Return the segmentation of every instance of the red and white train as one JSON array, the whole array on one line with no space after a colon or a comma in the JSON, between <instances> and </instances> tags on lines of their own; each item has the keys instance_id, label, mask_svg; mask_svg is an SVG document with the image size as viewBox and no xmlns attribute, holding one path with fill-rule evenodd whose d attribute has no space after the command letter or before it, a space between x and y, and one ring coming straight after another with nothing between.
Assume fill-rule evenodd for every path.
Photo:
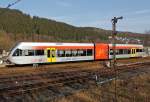
<instances>
[{"instance_id":1,"label":"red and white train","mask_svg":"<svg viewBox=\"0 0 150 102\"><path fill-rule=\"evenodd\" d=\"M62 62L79 61L98 60L107 60L112 59L113 55L112 44L94 43L45 43L27 42L22 42L18 44L10 51L10 53L8 57L8 61L12 63L17 65L32 64L49 63ZM144 45L128 44L116 44L116 58L125 58L138 57L142 57L144 53L143 46Z\"/></svg>"}]
</instances>

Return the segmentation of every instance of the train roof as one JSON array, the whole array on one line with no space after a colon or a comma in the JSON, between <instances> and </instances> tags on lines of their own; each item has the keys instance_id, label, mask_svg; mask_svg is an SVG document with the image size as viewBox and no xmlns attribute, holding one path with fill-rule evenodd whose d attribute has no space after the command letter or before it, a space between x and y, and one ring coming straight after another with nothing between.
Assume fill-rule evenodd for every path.
<instances>
[{"instance_id":1,"label":"train roof","mask_svg":"<svg viewBox=\"0 0 150 102\"><path fill-rule=\"evenodd\" d=\"M49 42L51 43L47 42L21 42L17 45L22 46L94 46L94 44L92 43L63 43Z\"/></svg>"},{"instance_id":2,"label":"train roof","mask_svg":"<svg viewBox=\"0 0 150 102\"><path fill-rule=\"evenodd\" d=\"M94 43L66 43L52 42L21 42L17 45L22 46L94 46ZM143 47L143 45L137 44L116 44L116 46L128 46L131 47L129 46ZM108 44L110 47L114 45L112 44ZM98 44L105 44L103 43L95 43Z\"/></svg>"},{"instance_id":3,"label":"train roof","mask_svg":"<svg viewBox=\"0 0 150 102\"><path fill-rule=\"evenodd\" d=\"M143 47L143 45L137 44L116 44L116 46L121 46L134 47ZM114 44L109 44L110 47L114 46L112 45Z\"/></svg>"}]
</instances>

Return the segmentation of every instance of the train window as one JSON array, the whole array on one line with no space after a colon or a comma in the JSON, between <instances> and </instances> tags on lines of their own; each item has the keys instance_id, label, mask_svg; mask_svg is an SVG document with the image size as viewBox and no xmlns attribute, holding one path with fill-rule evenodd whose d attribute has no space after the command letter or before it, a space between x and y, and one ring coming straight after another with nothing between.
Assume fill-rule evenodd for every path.
<instances>
[{"instance_id":1,"label":"train window","mask_svg":"<svg viewBox=\"0 0 150 102\"><path fill-rule=\"evenodd\" d=\"M87 56L92 56L93 52L92 49L87 49Z\"/></svg>"},{"instance_id":2,"label":"train window","mask_svg":"<svg viewBox=\"0 0 150 102\"><path fill-rule=\"evenodd\" d=\"M50 55L50 50L47 50L47 56L49 59Z\"/></svg>"},{"instance_id":3,"label":"train window","mask_svg":"<svg viewBox=\"0 0 150 102\"><path fill-rule=\"evenodd\" d=\"M13 54L13 56L22 56L22 50L18 49L17 48Z\"/></svg>"},{"instance_id":4,"label":"train window","mask_svg":"<svg viewBox=\"0 0 150 102\"><path fill-rule=\"evenodd\" d=\"M22 56L25 56L25 50L22 50Z\"/></svg>"},{"instance_id":5,"label":"train window","mask_svg":"<svg viewBox=\"0 0 150 102\"><path fill-rule=\"evenodd\" d=\"M144 52L144 50L142 49L140 49L140 52Z\"/></svg>"},{"instance_id":6,"label":"train window","mask_svg":"<svg viewBox=\"0 0 150 102\"><path fill-rule=\"evenodd\" d=\"M145 52L144 48L143 50L142 48L142 52Z\"/></svg>"},{"instance_id":7,"label":"train window","mask_svg":"<svg viewBox=\"0 0 150 102\"><path fill-rule=\"evenodd\" d=\"M65 53L66 57L71 57L72 55L71 50L66 50Z\"/></svg>"},{"instance_id":8,"label":"train window","mask_svg":"<svg viewBox=\"0 0 150 102\"><path fill-rule=\"evenodd\" d=\"M123 54L128 54L128 50L127 49L123 49Z\"/></svg>"},{"instance_id":9,"label":"train window","mask_svg":"<svg viewBox=\"0 0 150 102\"><path fill-rule=\"evenodd\" d=\"M34 56L34 50L28 50L28 55L25 56Z\"/></svg>"},{"instance_id":10,"label":"train window","mask_svg":"<svg viewBox=\"0 0 150 102\"><path fill-rule=\"evenodd\" d=\"M128 54L131 54L131 50L128 49Z\"/></svg>"},{"instance_id":11,"label":"train window","mask_svg":"<svg viewBox=\"0 0 150 102\"><path fill-rule=\"evenodd\" d=\"M119 49L119 53L117 54L123 54L123 49Z\"/></svg>"},{"instance_id":12,"label":"train window","mask_svg":"<svg viewBox=\"0 0 150 102\"><path fill-rule=\"evenodd\" d=\"M139 49L139 53L140 52L143 50Z\"/></svg>"},{"instance_id":13,"label":"train window","mask_svg":"<svg viewBox=\"0 0 150 102\"><path fill-rule=\"evenodd\" d=\"M83 54L82 52L81 56L86 56L86 50L83 50Z\"/></svg>"},{"instance_id":14,"label":"train window","mask_svg":"<svg viewBox=\"0 0 150 102\"><path fill-rule=\"evenodd\" d=\"M61 51L59 50L57 50L57 56L60 57L61 57Z\"/></svg>"},{"instance_id":15,"label":"train window","mask_svg":"<svg viewBox=\"0 0 150 102\"><path fill-rule=\"evenodd\" d=\"M113 49L110 49L110 55L113 55ZM117 50L115 52L117 56L119 54L119 50Z\"/></svg>"},{"instance_id":16,"label":"train window","mask_svg":"<svg viewBox=\"0 0 150 102\"><path fill-rule=\"evenodd\" d=\"M65 57L65 51L63 50L58 50L57 53L58 57Z\"/></svg>"},{"instance_id":17,"label":"train window","mask_svg":"<svg viewBox=\"0 0 150 102\"><path fill-rule=\"evenodd\" d=\"M51 55L53 59L56 55L55 50L51 50Z\"/></svg>"},{"instance_id":18,"label":"train window","mask_svg":"<svg viewBox=\"0 0 150 102\"><path fill-rule=\"evenodd\" d=\"M78 56L86 56L86 50L80 50L82 49L78 50Z\"/></svg>"},{"instance_id":19,"label":"train window","mask_svg":"<svg viewBox=\"0 0 150 102\"><path fill-rule=\"evenodd\" d=\"M83 50L78 50L78 56L81 56L83 54Z\"/></svg>"},{"instance_id":20,"label":"train window","mask_svg":"<svg viewBox=\"0 0 150 102\"><path fill-rule=\"evenodd\" d=\"M119 54L119 50L116 50L116 55L118 55Z\"/></svg>"},{"instance_id":21,"label":"train window","mask_svg":"<svg viewBox=\"0 0 150 102\"><path fill-rule=\"evenodd\" d=\"M35 50L35 55L37 56L44 55L44 50Z\"/></svg>"},{"instance_id":22,"label":"train window","mask_svg":"<svg viewBox=\"0 0 150 102\"><path fill-rule=\"evenodd\" d=\"M127 49L126 50L125 54L129 54L129 51L131 50Z\"/></svg>"},{"instance_id":23,"label":"train window","mask_svg":"<svg viewBox=\"0 0 150 102\"><path fill-rule=\"evenodd\" d=\"M140 49L136 49L136 52L140 52Z\"/></svg>"},{"instance_id":24,"label":"train window","mask_svg":"<svg viewBox=\"0 0 150 102\"><path fill-rule=\"evenodd\" d=\"M110 49L110 55L113 55L113 51L114 50Z\"/></svg>"},{"instance_id":25,"label":"train window","mask_svg":"<svg viewBox=\"0 0 150 102\"><path fill-rule=\"evenodd\" d=\"M77 56L77 50L72 50L72 56Z\"/></svg>"},{"instance_id":26,"label":"train window","mask_svg":"<svg viewBox=\"0 0 150 102\"><path fill-rule=\"evenodd\" d=\"M28 50L23 50L23 56L28 56Z\"/></svg>"}]
</instances>

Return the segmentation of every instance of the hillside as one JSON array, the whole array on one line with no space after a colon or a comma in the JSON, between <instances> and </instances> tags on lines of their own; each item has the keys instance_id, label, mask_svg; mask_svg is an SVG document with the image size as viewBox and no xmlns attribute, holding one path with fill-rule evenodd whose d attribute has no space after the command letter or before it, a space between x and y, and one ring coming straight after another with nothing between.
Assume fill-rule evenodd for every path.
<instances>
[{"instance_id":1,"label":"hillside","mask_svg":"<svg viewBox=\"0 0 150 102\"><path fill-rule=\"evenodd\" d=\"M0 8L0 48L3 49L10 49L10 47L16 43L22 41L41 41L48 42L46 41L53 42L108 42L108 36L112 35L111 34L111 31L106 30L92 27L77 27L61 22L59 22L52 20L35 16L31 17L31 16L22 12L18 10L10 9ZM123 32L118 32L120 33L119 35L124 37L125 36L134 36L134 38L137 38L144 39L144 35L140 34L127 33Z\"/></svg>"}]
</instances>

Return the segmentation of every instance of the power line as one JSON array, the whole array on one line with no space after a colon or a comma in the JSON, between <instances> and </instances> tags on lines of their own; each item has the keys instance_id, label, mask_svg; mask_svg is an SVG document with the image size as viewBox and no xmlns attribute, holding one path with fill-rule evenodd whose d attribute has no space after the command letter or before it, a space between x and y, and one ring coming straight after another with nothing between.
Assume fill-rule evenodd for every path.
<instances>
[{"instance_id":1,"label":"power line","mask_svg":"<svg viewBox=\"0 0 150 102\"><path fill-rule=\"evenodd\" d=\"M18 0L12 3L9 3L7 7L4 8L7 9L11 7L12 6L13 6L21 1L22 0ZM4 11L0 12L0 16L1 15L7 12L8 11L2 10Z\"/></svg>"},{"instance_id":2,"label":"power line","mask_svg":"<svg viewBox=\"0 0 150 102\"><path fill-rule=\"evenodd\" d=\"M9 8L14 5L20 2L22 0L18 0L14 2L9 4L8 5L6 8Z\"/></svg>"},{"instance_id":3,"label":"power line","mask_svg":"<svg viewBox=\"0 0 150 102\"><path fill-rule=\"evenodd\" d=\"M22 0L16 0L15 2L11 3L9 3L7 7L4 8L7 9L11 7L12 6L13 6L21 1ZM2 12L0 12L0 16L1 15L7 12L9 10L2 10ZM16 38L16 37L15 36L15 38Z\"/></svg>"}]
</instances>

